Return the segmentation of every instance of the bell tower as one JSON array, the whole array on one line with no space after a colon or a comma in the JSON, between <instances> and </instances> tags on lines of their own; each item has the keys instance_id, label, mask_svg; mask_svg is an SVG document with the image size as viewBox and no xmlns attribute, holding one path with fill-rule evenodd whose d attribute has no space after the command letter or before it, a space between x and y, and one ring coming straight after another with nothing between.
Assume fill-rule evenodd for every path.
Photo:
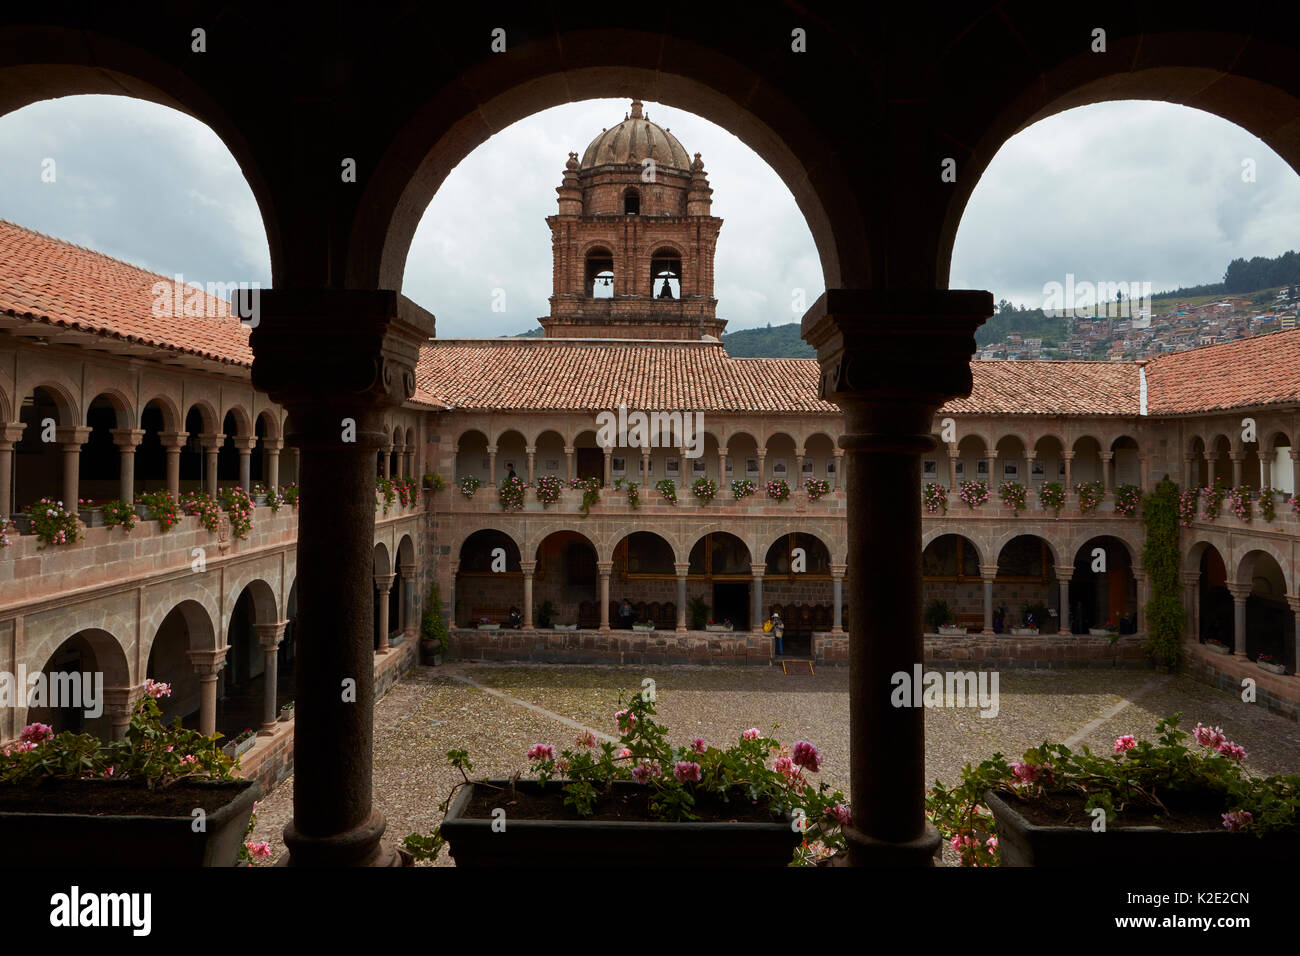
<instances>
[{"instance_id":1,"label":"bell tower","mask_svg":"<svg viewBox=\"0 0 1300 956\"><path fill-rule=\"evenodd\" d=\"M714 255L722 220L711 215L711 191L699 152L692 161L672 132L650 121L638 99L620 124L597 135L581 157L570 152L558 192L558 213L547 218L553 245L553 293L550 298L550 315L539 320L547 337L696 340L720 337L727 321L717 318L714 294Z\"/></svg>"}]
</instances>

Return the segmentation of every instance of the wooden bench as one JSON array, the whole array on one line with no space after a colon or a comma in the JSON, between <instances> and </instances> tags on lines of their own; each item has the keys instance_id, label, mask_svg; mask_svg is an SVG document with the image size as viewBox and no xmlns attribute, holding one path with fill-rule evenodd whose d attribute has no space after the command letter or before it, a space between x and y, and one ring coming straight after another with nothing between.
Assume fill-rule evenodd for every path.
<instances>
[{"instance_id":1,"label":"wooden bench","mask_svg":"<svg viewBox=\"0 0 1300 956\"><path fill-rule=\"evenodd\" d=\"M980 613L955 614L955 620L958 625L966 627L968 631L972 628L982 631L984 624L984 615Z\"/></svg>"},{"instance_id":2,"label":"wooden bench","mask_svg":"<svg viewBox=\"0 0 1300 956\"><path fill-rule=\"evenodd\" d=\"M498 623L504 626L509 618L509 607L491 606L472 606L471 611L471 618L468 624L469 627L476 627L482 618L487 618L490 623Z\"/></svg>"}]
</instances>

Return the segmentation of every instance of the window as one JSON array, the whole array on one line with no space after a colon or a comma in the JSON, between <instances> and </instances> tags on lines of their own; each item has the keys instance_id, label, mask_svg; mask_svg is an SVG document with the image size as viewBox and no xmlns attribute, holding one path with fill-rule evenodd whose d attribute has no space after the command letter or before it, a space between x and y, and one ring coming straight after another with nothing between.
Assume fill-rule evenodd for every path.
<instances>
[{"instance_id":1,"label":"window","mask_svg":"<svg viewBox=\"0 0 1300 956\"><path fill-rule=\"evenodd\" d=\"M666 477L676 477L680 476L680 459L676 457L671 457L666 459Z\"/></svg>"},{"instance_id":2,"label":"window","mask_svg":"<svg viewBox=\"0 0 1300 956\"><path fill-rule=\"evenodd\" d=\"M626 458L622 457L612 457L611 464L611 470L614 475L626 475Z\"/></svg>"},{"instance_id":3,"label":"window","mask_svg":"<svg viewBox=\"0 0 1300 956\"><path fill-rule=\"evenodd\" d=\"M692 471L693 475L702 476L706 474L706 463L702 457L698 457L692 460Z\"/></svg>"},{"instance_id":4,"label":"window","mask_svg":"<svg viewBox=\"0 0 1300 956\"><path fill-rule=\"evenodd\" d=\"M640 212L640 199L639 192L634 188L630 188L625 191L623 199L624 202L623 215L638 215Z\"/></svg>"},{"instance_id":5,"label":"window","mask_svg":"<svg viewBox=\"0 0 1300 956\"><path fill-rule=\"evenodd\" d=\"M982 477L988 477L988 461L982 458L977 464L977 476Z\"/></svg>"},{"instance_id":6,"label":"window","mask_svg":"<svg viewBox=\"0 0 1300 956\"><path fill-rule=\"evenodd\" d=\"M932 459L923 460L923 477L929 479L933 479L937 477L937 461Z\"/></svg>"},{"instance_id":7,"label":"window","mask_svg":"<svg viewBox=\"0 0 1300 956\"><path fill-rule=\"evenodd\" d=\"M747 478L752 477L757 477L759 473L757 459L746 459L746 474Z\"/></svg>"},{"instance_id":8,"label":"window","mask_svg":"<svg viewBox=\"0 0 1300 956\"><path fill-rule=\"evenodd\" d=\"M587 254L585 276L585 295L590 298L612 298L614 294L614 266L612 253L602 248L594 248Z\"/></svg>"},{"instance_id":9,"label":"window","mask_svg":"<svg viewBox=\"0 0 1300 956\"><path fill-rule=\"evenodd\" d=\"M785 459L775 459L772 468L774 478L785 479L787 472L787 464Z\"/></svg>"},{"instance_id":10,"label":"window","mask_svg":"<svg viewBox=\"0 0 1300 956\"><path fill-rule=\"evenodd\" d=\"M806 458L803 463L803 475L807 477L812 477L814 474L814 461L810 458Z\"/></svg>"},{"instance_id":11,"label":"window","mask_svg":"<svg viewBox=\"0 0 1300 956\"><path fill-rule=\"evenodd\" d=\"M1004 478L1015 480L1018 476L1018 463L1010 462L1004 462Z\"/></svg>"},{"instance_id":12,"label":"window","mask_svg":"<svg viewBox=\"0 0 1300 956\"><path fill-rule=\"evenodd\" d=\"M1031 477L1037 478L1041 478L1045 477L1045 466L1043 461L1037 459L1033 461L1031 469Z\"/></svg>"}]
</instances>

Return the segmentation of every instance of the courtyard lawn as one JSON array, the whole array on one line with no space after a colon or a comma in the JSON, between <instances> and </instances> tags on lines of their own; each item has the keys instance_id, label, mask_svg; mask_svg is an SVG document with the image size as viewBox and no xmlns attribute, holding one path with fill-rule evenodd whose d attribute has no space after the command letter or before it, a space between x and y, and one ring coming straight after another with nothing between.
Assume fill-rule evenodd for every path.
<instances>
[{"instance_id":1,"label":"courtyard lawn","mask_svg":"<svg viewBox=\"0 0 1300 956\"><path fill-rule=\"evenodd\" d=\"M778 668L741 668L478 664L458 663L438 668L415 667L375 705L374 797L376 808L387 817L386 842L396 845L407 832L426 832L442 818L437 808L460 778L443 757L450 748L469 749L476 777L503 776L527 768L526 752L535 742L566 746L582 728L613 740L618 694L639 691L645 678L654 679L660 721L670 729L673 743L686 743L698 735L712 745L727 747L748 727L756 726L788 744L803 738L816 744L825 759L820 778L848 792L848 670L825 668L814 675L783 675ZM1014 757L1045 738L1108 753L1116 737L1128 733L1152 738L1156 719L1180 710L1185 731L1199 722L1219 726L1248 751L1247 767L1257 774L1300 773L1300 736L1296 724L1184 676L1109 669L1002 670L998 715L983 719L977 709L929 709L926 716L926 779L957 783L962 765L1002 752ZM292 813L292 776L259 804L256 830L250 839L269 841L273 854L258 865L269 865L283 853L282 830ZM453 865L445 852L437 865Z\"/></svg>"}]
</instances>

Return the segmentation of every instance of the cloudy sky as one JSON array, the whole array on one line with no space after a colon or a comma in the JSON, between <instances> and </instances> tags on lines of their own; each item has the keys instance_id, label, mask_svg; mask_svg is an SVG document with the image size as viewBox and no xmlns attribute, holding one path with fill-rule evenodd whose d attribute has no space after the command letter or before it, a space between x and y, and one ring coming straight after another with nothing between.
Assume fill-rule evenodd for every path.
<instances>
[{"instance_id":1,"label":"cloudy sky","mask_svg":"<svg viewBox=\"0 0 1300 956\"><path fill-rule=\"evenodd\" d=\"M1044 284L1075 275L1077 280L1151 282L1155 290L1219 280L1229 259L1300 249L1300 178L1257 138L1215 116L1167 104L1132 102L1089 106L1042 121L1005 144L973 194L958 234L950 282L955 288L982 288L1031 307L1041 302ZM207 128L181 113L123 97L85 96L35 104L0 119L0 217L160 272L200 281L270 282L268 249L252 194L230 154ZM556 210L555 194L569 150L580 152L601 129L621 121L629 106L624 100L593 100L554 108L521 121L480 146L449 177L423 217L407 265L403 292L436 314L442 337L510 334L531 329L547 307L551 270L550 239L544 218ZM673 131L690 153L701 152L714 190L714 213L725 220L718 244L716 293L730 330L795 321L791 290L804 288L811 303L824 287L810 233L788 190L767 165L730 133L689 113L648 102L648 117ZM505 290L505 312L491 310L496 289ZM1254 182L1243 180L1243 160L1254 161Z\"/></svg>"}]
</instances>

